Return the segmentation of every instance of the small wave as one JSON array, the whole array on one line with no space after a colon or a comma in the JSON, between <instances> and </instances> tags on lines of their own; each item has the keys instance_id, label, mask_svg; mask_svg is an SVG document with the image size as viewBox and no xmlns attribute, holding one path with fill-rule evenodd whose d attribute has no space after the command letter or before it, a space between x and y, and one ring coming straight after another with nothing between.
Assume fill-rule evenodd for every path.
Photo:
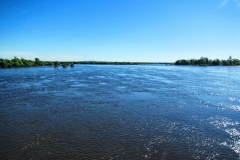
<instances>
[{"instance_id":1,"label":"small wave","mask_svg":"<svg viewBox=\"0 0 240 160\"><path fill-rule=\"evenodd\" d=\"M236 98L229 97L228 100L232 101L233 102L240 102L240 100L239 100Z\"/></svg>"},{"instance_id":2,"label":"small wave","mask_svg":"<svg viewBox=\"0 0 240 160\"><path fill-rule=\"evenodd\" d=\"M240 124L240 122L236 121L237 122L230 121L232 120L226 117L216 116L218 117L212 117L208 119L208 120L212 121L209 123L215 126L219 129L226 128L230 126L235 126Z\"/></svg>"},{"instance_id":3,"label":"small wave","mask_svg":"<svg viewBox=\"0 0 240 160\"><path fill-rule=\"evenodd\" d=\"M240 136L240 132L234 128L230 128L232 129L226 129L225 132L229 133L231 136L236 137L236 136Z\"/></svg>"},{"instance_id":4,"label":"small wave","mask_svg":"<svg viewBox=\"0 0 240 160\"><path fill-rule=\"evenodd\" d=\"M221 143L220 144L229 148L236 152L238 154L240 159L240 131L237 129L240 122L236 121L234 121L226 117L222 117L218 116L219 117L213 117L209 118L211 124L224 131L230 135L230 138L226 139L226 141Z\"/></svg>"},{"instance_id":5,"label":"small wave","mask_svg":"<svg viewBox=\"0 0 240 160\"><path fill-rule=\"evenodd\" d=\"M228 109L231 109L235 111L240 111L240 106L236 105L232 105L228 107L230 108Z\"/></svg>"}]
</instances>

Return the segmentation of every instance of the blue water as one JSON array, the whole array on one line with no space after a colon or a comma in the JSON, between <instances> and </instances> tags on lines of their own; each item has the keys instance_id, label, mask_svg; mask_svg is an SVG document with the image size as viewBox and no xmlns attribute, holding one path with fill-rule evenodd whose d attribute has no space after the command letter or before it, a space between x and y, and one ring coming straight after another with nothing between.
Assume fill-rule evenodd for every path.
<instances>
[{"instance_id":1,"label":"blue water","mask_svg":"<svg viewBox=\"0 0 240 160\"><path fill-rule=\"evenodd\" d=\"M219 159L240 160L240 67L202 67L162 65L138 65L134 66L108 65L75 65L75 68L61 68L43 67L0 69L0 159L155 159L159 160L178 159Z\"/></svg>"}]
</instances>

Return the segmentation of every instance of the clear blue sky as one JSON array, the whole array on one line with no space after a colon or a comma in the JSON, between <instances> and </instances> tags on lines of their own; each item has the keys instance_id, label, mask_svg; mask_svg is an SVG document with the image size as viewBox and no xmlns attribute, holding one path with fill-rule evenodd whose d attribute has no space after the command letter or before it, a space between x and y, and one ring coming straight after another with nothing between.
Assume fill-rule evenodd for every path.
<instances>
[{"instance_id":1,"label":"clear blue sky","mask_svg":"<svg viewBox=\"0 0 240 160\"><path fill-rule=\"evenodd\" d=\"M240 0L0 0L0 58L12 58L16 55L18 58L33 59L37 56L41 60L86 60L109 61L137 61L160 62L172 62L181 59L199 58L203 56L213 59L218 58L223 59L227 59L230 55L234 58L240 58Z\"/></svg>"}]
</instances>

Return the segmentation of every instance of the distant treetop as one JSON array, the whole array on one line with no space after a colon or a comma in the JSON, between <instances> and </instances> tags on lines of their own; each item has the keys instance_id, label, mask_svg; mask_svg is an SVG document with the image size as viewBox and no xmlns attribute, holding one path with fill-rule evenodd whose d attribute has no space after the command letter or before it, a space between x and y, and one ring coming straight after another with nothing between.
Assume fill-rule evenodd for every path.
<instances>
[{"instance_id":1,"label":"distant treetop","mask_svg":"<svg viewBox=\"0 0 240 160\"><path fill-rule=\"evenodd\" d=\"M175 65L188 65L205 66L222 66L220 65L225 66L239 66L240 64L240 60L238 59L233 59L231 56L227 59L229 60L222 60L216 59L212 60L207 58L208 57L202 57L199 59L190 59L186 60L186 59L177 60L175 63Z\"/></svg>"}]
</instances>

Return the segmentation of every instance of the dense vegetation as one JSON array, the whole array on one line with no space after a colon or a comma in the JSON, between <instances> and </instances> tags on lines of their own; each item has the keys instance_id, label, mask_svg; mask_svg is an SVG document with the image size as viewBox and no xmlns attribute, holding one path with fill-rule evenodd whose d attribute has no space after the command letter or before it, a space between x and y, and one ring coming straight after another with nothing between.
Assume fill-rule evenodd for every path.
<instances>
[{"instance_id":1,"label":"dense vegetation","mask_svg":"<svg viewBox=\"0 0 240 160\"><path fill-rule=\"evenodd\" d=\"M157 63L139 62L116 62L98 61L76 61L68 62L50 61L42 61L38 58L35 58L35 60L27 60L23 58L20 59L16 57L14 57L14 58L10 60L8 59L4 59L0 58L0 68L8 68L23 67L40 66L54 66L55 68L59 66L61 66L64 68L68 66L73 67L74 67L74 64L90 64L107 65L131 65L148 64L174 64L172 63Z\"/></svg>"},{"instance_id":2,"label":"dense vegetation","mask_svg":"<svg viewBox=\"0 0 240 160\"><path fill-rule=\"evenodd\" d=\"M34 62L33 60L27 60L23 58L20 59L16 57L14 57L14 58L10 60L8 59L4 59L0 58L0 67L3 68L21 67L39 66L50 65L51 65L51 63L42 61L41 62L39 58L35 58Z\"/></svg>"},{"instance_id":3,"label":"dense vegetation","mask_svg":"<svg viewBox=\"0 0 240 160\"><path fill-rule=\"evenodd\" d=\"M178 60L174 63L159 63L139 62L117 62L97 61L75 61L69 62L49 61L42 61L38 58L35 58L35 60L27 60L23 58L20 59L16 57L10 60L8 59L4 59L0 58L0 68L9 68L22 67L41 66L52 66L56 68L56 67L61 66L64 68L69 66L74 68L74 64L89 64L108 65L134 65L153 64L164 64L187 65L206 66L221 66L219 65L228 66L240 66L240 60L238 59L234 59L230 56L227 60L221 60L217 59L213 60L209 59L206 57L202 57L199 59L193 59L185 60L187 59Z\"/></svg>"},{"instance_id":4,"label":"dense vegetation","mask_svg":"<svg viewBox=\"0 0 240 160\"><path fill-rule=\"evenodd\" d=\"M60 65L62 65L62 67L66 67L70 65L70 67L74 67L74 66L73 62L63 62L53 61L55 62L51 61L42 61L38 58L35 58L35 60L27 60L23 58L20 59L16 57L14 57L14 58L10 60L8 59L4 59L0 58L0 68L7 68L24 67L41 66L52 66L56 67Z\"/></svg>"},{"instance_id":5,"label":"dense vegetation","mask_svg":"<svg viewBox=\"0 0 240 160\"><path fill-rule=\"evenodd\" d=\"M240 60L238 59L234 59L230 56L227 60L220 60L218 59L212 60L205 57L201 57L200 59L193 59L187 60L183 59L181 60L177 60L175 63L175 65L188 65L205 66L221 66L219 65L226 66L239 66L240 64Z\"/></svg>"}]
</instances>

